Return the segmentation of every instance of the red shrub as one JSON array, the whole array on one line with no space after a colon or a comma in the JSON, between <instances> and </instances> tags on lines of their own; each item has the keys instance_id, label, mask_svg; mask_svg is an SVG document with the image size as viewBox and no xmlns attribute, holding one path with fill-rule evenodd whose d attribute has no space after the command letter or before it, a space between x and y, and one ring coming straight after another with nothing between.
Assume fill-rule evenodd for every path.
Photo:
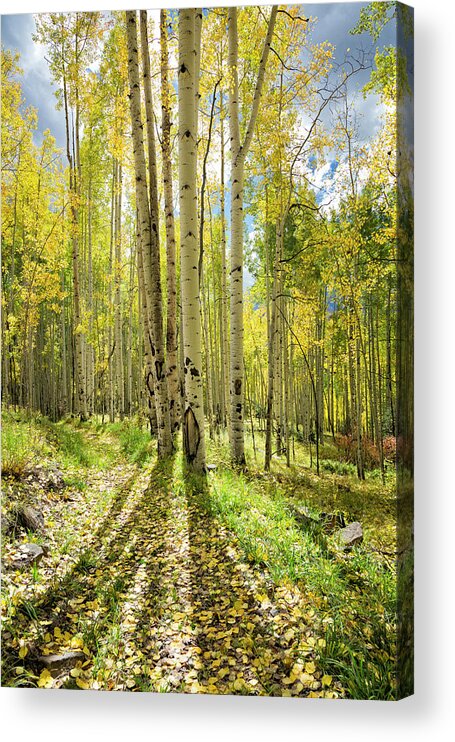
<instances>
[{"instance_id":1,"label":"red shrub","mask_svg":"<svg viewBox=\"0 0 455 742\"><path fill-rule=\"evenodd\" d=\"M396 438L390 435L383 438L383 451L384 459L394 462L396 461Z\"/></svg>"},{"instance_id":2,"label":"red shrub","mask_svg":"<svg viewBox=\"0 0 455 742\"><path fill-rule=\"evenodd\" d=\"M350 435L339 435L336 436L335 442L339 452L340 460L352 464L356 464L357 460L357 439ZM379 452L373 441L363 436L362 443L364 464L366 469L373 469L378 467L380 462Z\"/></svg>"}]
</instances>

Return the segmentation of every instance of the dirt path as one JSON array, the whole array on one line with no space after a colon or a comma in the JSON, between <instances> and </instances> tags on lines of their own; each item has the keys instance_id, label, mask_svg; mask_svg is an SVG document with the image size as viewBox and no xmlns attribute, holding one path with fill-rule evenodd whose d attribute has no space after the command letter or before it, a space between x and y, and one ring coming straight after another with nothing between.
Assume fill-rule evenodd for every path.
<instances>
[{"instance_id":1,"label":"dirt path","mask_svg":"<svg viewBox=\"0 0 455 742\"><path fill-rule=\"evenodd\" d=\"M89 488L70 503L55 502L47 518L56 525L56 541L50 555L40 564L32 586L27 575L18 575L10 586L15 600L14 633L4 635L4 650L18 658L25 675L34 669L40 686L102 689L287 695L339 697L343 693L317 667L314 650L319 640L314 633L311 597L302 595L296 587L276 586L265 572L244 562L234 537L202 507L197 497L189 491L173 491L173 463L140 469L120 465L107 472L94 473ZM54 678L36 668L36 656L77 650L85 656L69 674Z\"/></svg>"}]
</instances>

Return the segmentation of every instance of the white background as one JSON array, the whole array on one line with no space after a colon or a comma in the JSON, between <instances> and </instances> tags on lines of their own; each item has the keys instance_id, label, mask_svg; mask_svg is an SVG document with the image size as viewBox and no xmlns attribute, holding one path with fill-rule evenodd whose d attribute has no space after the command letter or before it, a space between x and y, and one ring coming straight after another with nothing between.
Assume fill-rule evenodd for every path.
<instances>
[{"instance_id":1,"label":"white background","mask_svg":"<svg viewBox=\"0 0 455 742\"><path fill-rule=\"evenodd\" d=\"M202 740L272 740L280 742L295 740L393 742L419 741L443 742L454 739L455 673L455 637L453 549L455 527L453 471L455 467L454 414L454 367L455 240L454 145L455 40L454 3L450 0L414 0L415 14L416 79L415 114L416 146L416 555L416 694L399 703L190 696L114 693L0 689L0 721L4 739L25 740L111 740ZM2 13L137 7L141 2L90 1L4 0ZM170 2L173 7L186 3Z\"/></svg>"}]
</instances>

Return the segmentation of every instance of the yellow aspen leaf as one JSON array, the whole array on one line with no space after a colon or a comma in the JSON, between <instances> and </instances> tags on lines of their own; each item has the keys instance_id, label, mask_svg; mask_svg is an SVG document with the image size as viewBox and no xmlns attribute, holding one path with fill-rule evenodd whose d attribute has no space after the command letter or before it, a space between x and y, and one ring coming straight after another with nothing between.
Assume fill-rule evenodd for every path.
<instances>
[{"instance_id":1,"label":"yellow aspen leaf","mask_svg":"<svg viewBox=\"0 0 455 742\"><path fill-rule=\"evenodd\" d=\"M28 651L28 650L27 646L21 646L19 650L19 656L22 660L27 655Z\"/></svg>"},{"instance_id":2,"label":"yellow aspen leaf","mask_svg":"<svg viewBox=\"0 0 455 742\"><path fill-rule=\"evenodd\" d=\"M316 667L314 663L315 662L310 661L310 662L305 663L305 671L309 674L314 674L315 670L316 672Z\"/></svg>"},{"instance_id":3,"label":"yellow aspen leaf","mask_svg":"<svg viewBox=\"0 0 455 742\"><path fill-rule=\"evenodd\" d=\"M85 680L79 677L76 678L76 683L79 688L86 690L90 688L90 684Z\"/></svg>"},{"instance_id":4,"label":"yellow aspen leaf","mask_svg":"<svg viewBox=\"0 0 455 742\"><path fill-rule=\"evenodd\" d=\"M49 671L50 670L44 669L41 673L37 683L38 687L43 688L48 688L52 687L53 683L53 679Z\"/></svg>"},{"instance_id":5,"label":"yellow aspen leaf","mask_svg":"<svg viewBox=\"0 0 455 742\"><path fill-rule=\"evenodd\" d=\"M76 667L72 669L71 669L70 673L71 677L77 678L81 675L82 671L81 668Z\"/></svg>"},{"instance_id":6,"label":"yellow aspen leaf","mask_svg":"<svg viewBox=\"0 0 455 742\"><path fill-rule=\"evenodd\" d=\"M332 676L328 675L324 675L321 681L323 686L330 686L332 682Z\"/></svg>"}]
</instances>

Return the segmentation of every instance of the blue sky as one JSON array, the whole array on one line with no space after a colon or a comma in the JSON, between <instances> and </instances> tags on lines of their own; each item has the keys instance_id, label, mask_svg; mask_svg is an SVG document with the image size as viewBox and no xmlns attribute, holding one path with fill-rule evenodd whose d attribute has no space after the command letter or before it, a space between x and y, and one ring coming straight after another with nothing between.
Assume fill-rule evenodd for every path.
<instances>
[{"instance_id":1,"label":"blue sky","mask_svg":"<svg viewBox=\"0 0 455 742\"><path fill-rule=\"evenodd\" d=\"M56 111L54 91L44 54L44 49L34 44L32 37L35 27L33 15L28 14L2 16L2 43L8 48L18 50L21 55L21 65L24 71L23 88L26 104L34 106L38 112L38 137L48 127L57 140L59 146L64 146L64 122L62 112ZM329 3L327 4L305 4L303 7L305 15L318 18L312 32L312 39L315 43L328 40L335 45L337 62L342 62L348 48L353 54L358 48L371 49L371 41L367 35L351 36L348 31L356 24L362 3ZM370 134L378 124L378 108L377 103L371 95L365 102L360 97L358 103L361 113L361 130L365 135ZM394 43L395 38L395 26L391 23L385 29L379 41L379 46ZM359 90L365 84L369 73L365 71L356 77L354 87Z\"/></svg>"}]
</instances>

